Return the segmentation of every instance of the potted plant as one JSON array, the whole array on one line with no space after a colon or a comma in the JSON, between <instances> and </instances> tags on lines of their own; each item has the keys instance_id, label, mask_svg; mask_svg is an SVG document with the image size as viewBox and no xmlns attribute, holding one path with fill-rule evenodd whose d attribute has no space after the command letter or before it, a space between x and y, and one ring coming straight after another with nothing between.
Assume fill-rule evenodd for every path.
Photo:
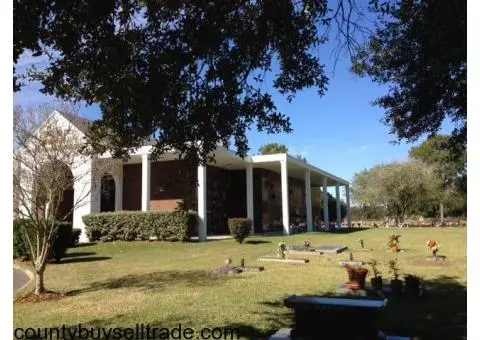
<instances>
[{"instance_id":1,"label":"potted plant","mask_svg":"<svg viewBox=\"0 0 480 340\"><path fill-rule=\"evenodd\" d=\"M378 263L376 259L372 259L368 264L371 266L374 277L370 278L370 283L373 289L378 290L382 290L383 282L381 274L377 267Z\"/></svg>"},{"instance_id":2,"label":"potted plant","mask_svg":"<svg viewBox=\"0 0 480 340\"><path fill-rule=\"evenodd\" d=\"M345 266L348 274L349 281L346 285L347 287L351 289L356 290L364 289L365 287L365 279L368 272L368 270L367 269L360 266L347 266L349 265Z\"/></svg>"},{"instance_id":3,"label":"potted plant","mask_svg":"<svg viewBox=\"0 0 480 340\"><path fill-rule=\"evenodd\" d=\"M432 253L433 257L437 257L437 253L440 247L437 241L435 240L430 240L428 241L427 242L427 246L430 252Z\"/></svg>"},{"instance_id":4,"label":"potted plant","mask_svg":"<svg viewBox=\"0 0 480 340\"><path fill-rule=\"evenodd\" d=\"M286 257L287 247L285 243L284 242L280 242L278 245L278 255L283 259L287 258Z\"/></svg>"},{"instance_id":5,"label":"potted plant","mask_svg":"<svg viewBox=\"0 0 480 340\"><path fill-rule=\"evenodd\" d=\"M417 277L413 275L407 275L403 278L405 278L405 293L410 296L415 297L419 297L420 295L420 279Z\"/></svg>"},{"instance_id":6,"label":"potted plant","mask_svg":"<svg viewBox=\"0 0 480 340\"><path fill-rule=\"evenodd\" d=\"M396 235L394 234L389 236L388 247L391 249L392 253L397 253L399 250L399 237L400 239L401 235Z\"/></svg>"},{"instance_id":7,"label":"potted plant","mask_svg":"<svg viewBox=\"0 0 480 340\"><path fill-rule=\"evenodd\" d=\"M389 268L389 273L392 274L392 278L390 282L391 287L392 291L392 294L398 296L402 294L403 283L402 280L399 280L399 269L397 265L397 259L393 259L395 260L391 260L388 262Z\"/></svg>"}]
</instances>

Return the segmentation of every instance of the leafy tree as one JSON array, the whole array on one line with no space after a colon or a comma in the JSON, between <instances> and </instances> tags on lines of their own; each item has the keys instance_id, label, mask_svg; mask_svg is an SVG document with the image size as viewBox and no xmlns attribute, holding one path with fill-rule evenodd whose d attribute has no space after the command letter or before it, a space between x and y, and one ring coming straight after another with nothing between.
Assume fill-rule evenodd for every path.
<instances>
[{"instance_id":1,"label":"leafy tree","mask_svg":"<svg viewBox=\"0 0 480 340\"><path fill-rule=\"evenodd\" d=\"M44 70L35 70L30 73L31 79L41 81L43 93L70 100L85 100L88 104L97 103L101 108L102 118L94 122L88 135L88 140L94 151L100 153L110 149L115 157L126 156L131 149L140 147L146 139L155 140L153 158L171 147L177 150L187 159L196 162L209 160L218 141L228 147L232 138L239 155L246 155L248 148L246 132L253 123L258 130L270 133L291 132L290 119L276 108L271 95L263 84L265 75L270 72L274 61L278 61L279 69L274 75L272 88L291 101L297 92L309 87L315 87L320 95L324 93L328 80L315 49L326 41L318 31L328 23L326 0L283 1L270 0L260 1L229 0L225 1L198 1L188 0L168 1L150 0L102 1L93 0L63 1L14 0L14 33L13 62L17 62L24 51L31 50L35 56L50 55L50 65ZM19 75L15 73L14 84L15 90L20 89Z\"/></svg>"},{"instance_id":2,"label":"leafy tree","mask_svg":"<svg viewBox=\"0 0 480 340\"><path fill-rule=\"evenodd\" d=\"M422 201L429 192L430 187L429 180L431 176L430 168L421 162L415 161L407 161L409 162L399 163L395 162L383 165L376 166L369 170L365 170L354 175L352 186L352 197L357 204L363 205L380 206L384 207L389 217L394 218L396 224L403 223L406 213L413 211L418 203Z\"/></svg>"},{"instance_id":3,"label":"leafy tree","mask_svg":"<svg viewBox=\"0 0 480 340\"><path fill-rule=\"evenodd\" d=\"M288 152L288 148L283 144L274 143L270 143L264 145L259 148L259 153L263 155L273 154L282 153L286 153Z\"/></svg>"},{"instance_id":4,"label":"leafy tree","mask_svg":"<svg viewBox=\"0 0 480 340\"><path fill-rule=\"evenodd\" d=\"M352 218L355 220L360 219L383 219L386 213L385 214L385 209L381 206L376 206L365 204L360 205L351 207L352 214Z\"/></svg>"},{"instance_id":5,"label":"leafy tree","mask_svg":"<svg viewBox=\"0 0 480 340\"><path fill-rule=\"evenodd\" d=\"M445 204L458 207L462 197L466 202L466 192L462 184L466 181L467 174L466 167L467 155L465 150L461 155L455 154L448 147L449 137L444 135L438 135L430 139L418 146L411 149L409 153L410 157L424 162L434 168L434 175L431 179L432 191L432 195L438 204L441 223L444 221L444 212Z\"/></svg>"},{"instance_id":6,"label":"leafy tree","mask_svg":"<svg viewBox=\"0 0 480 340\"><path fill-rule=\"evenodd\" d=\"M371 10L378 15L377 25L370 40L356 54L353 59L353 72L359 75L371 77L375 82L389 85L389 92L374 102L386 111L383 122L391 127L391 132L395 134L399 140L414 141L426 134L430 137L437 133L446 118L457 124L449 140L449 145L459 157L466 148L467 124L467 5L467 1L431 0L398 1L394 0L371 0Z\"/></svg>"},{"instance_id":7,"label":"leafy tree","mask_svg":"<svg viewBox=\"0 0 480 340\"><path fill-rule=\"evenodd\" d=\"M439 175L442 182L447 187L455 187L461 190L462 186L461 182L467 181L463 178L467 176L467 152L463 151L460 155L453 153L451 149L448 148L449 137L445 135L438 135L429 139L420 145L412 148L409 152L409 157L422 161L435 167Z\"/></svg>"}]
</instances>

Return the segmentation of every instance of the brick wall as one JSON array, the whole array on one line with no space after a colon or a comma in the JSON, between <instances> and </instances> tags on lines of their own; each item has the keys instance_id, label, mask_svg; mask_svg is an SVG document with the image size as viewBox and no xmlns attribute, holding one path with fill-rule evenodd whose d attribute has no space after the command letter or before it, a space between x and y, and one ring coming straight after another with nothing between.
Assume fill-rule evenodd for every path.
<instances>
[{"instance_id":1,"label":"brick wall","mask_svg":"<svg viewBox=\"0 0 480 340\"><path fill-rule=\"evenodd\" d=\"M233 217L246 217L246 175L245 170L228 170L208 165L207 170L207 234L220 234L229 233L227 222L228 218Z\"/></svg>"},{"instance_id":2,"label":"brick wall","mask_svg":"<svg viewBox=\"0 0 480 340\"><path fill-rule=\"evenodd\" d=\"M142 181L141 164L125 164L123 167L123 195L122 202L123 210L141 210L141 185Z\"/></svg>"},{"instance_id":3,"label":"brick wall","mask_svg":"<svg viewBox=\"0 0 480 340\"><path fill-rule=\"evenodd\" d=\"M176 209L184 200L193 201L196 189L191 186L189 181L192 171L185 166L184 161L151 162L150 210L158 210L163 211ZM124 169L123 198L123 210L141 210L141 185L142 181L141 164L125 164ZM195 177L196 180L196 173L193 173Z\"/></svg>"},{"instance_id":4,"label":"brick wall","mask_svg":"<svg viewBox=\"0 0 480 340\"><path fill-rule=\"evenodd\" d=\"M257 182L256 185L261 185L261 192L255 195L255 207L260 206L260 211L256 211L256 220L261 219L256 224L256 232L266 231L271 227L278 229L282 229L282 203L281 180L281 174L264 169L256 169ZM289 203L290 223L306 223L305 193L304 182L305 181L289 177L288 181L289 197ZM319 218L322 211L321 194L318 188L312 188L312 215L314 223Z\"/></svg>"}]
</instances>

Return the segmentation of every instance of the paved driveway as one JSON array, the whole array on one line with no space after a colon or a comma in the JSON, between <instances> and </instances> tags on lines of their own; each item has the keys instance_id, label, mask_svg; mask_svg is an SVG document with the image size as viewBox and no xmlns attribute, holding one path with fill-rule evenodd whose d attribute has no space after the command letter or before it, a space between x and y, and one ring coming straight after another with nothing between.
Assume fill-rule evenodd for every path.
<instances>
[{"instance_id":1,"label":"paved driveway","mask_svg":"<svg viewBox=\"0 0 480 340\"><path fill-rule=\"evenodd\" d=\"M28 275L22 271L14 268L13 271L13 293L14 293L24 286L30 279Z\"/></svg>"}]
</instances>

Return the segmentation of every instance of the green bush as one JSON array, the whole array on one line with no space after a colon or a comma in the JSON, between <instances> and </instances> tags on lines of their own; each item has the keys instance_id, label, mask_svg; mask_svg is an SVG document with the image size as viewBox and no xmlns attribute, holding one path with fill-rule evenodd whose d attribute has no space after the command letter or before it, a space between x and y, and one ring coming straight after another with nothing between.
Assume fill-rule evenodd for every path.
<instances>
[{"instance_id":1,"label":"green bush","mask_svg":"<svg viewBox=\"0 0 480 340\"><path fill-rule=\"evenodd\" d=\"M228 224L231 235L234 237L237 242L241 244L244 240L249 234L251 230L252 225L252 221L250 219L244 218L229 218L228 220Z\"/></svg>"},{"instance_id":2,"label":"green bush","mask_svg":"<svg viewBox=\"0 0 480 340\"><path fill-rule=\"evenodd\" d=\"M76 247L74 246L78 245L80 239L81 233L82 230L79 228L73 228L72 231L72 238L71 242L70 247Z\"/></svg>"},{"instance_id":3,"label":"green bush","mask_svg":"<svg viewBox=\"0 0 480 340\"><path fill-rule=\"evenodd\" d=\"M71 245L73 232L73 227L71 222L59 222L59 226L57 232L54 244L53 245L51 253L51 258L55 259L56 262L60 262L61 258L65 256L67 250Z\"/></svg>"},{"instance_id":4,"label":"green bush","mask_svg":"<svg viewBox=\"0 0 480 340\"><path fill-rule=\"evenodd\" d=\"M30 249L25 234L26 230L28 233L32 228L28 220L24 219L18 219L13 221L13 259L30 259Z\"/></svg>"},{"instance_id":5,"label":"green bush","mask_svg":"<svg viewBox=\"0 0 480 340\"><path fill-rule=\"evenodd\" d=\"M26 219L13 220L13 257L18 258L31 259L31 254L29 245L25 233L26 231L30 236L33 240L35 235L34 232L32 222ZM57 263L65 256L66 252L72 241L72 223L68 222L56 222L59 224L56 236L51 250L50 259L54 259Z\"/></svg>"},{"instance_id":6,"label":"green bush","mask_svg":"<svg viewBox=\"0 0 480 340\"><path fill-rule=\"evenodd\" d=\"M104 242L120 240L126 241L130 241L138 239L143 240L147 240L151 237L155 237L159 240L178 241L186 241L194 234L197 221L197 215L193 212L171 211L151 211L145 212L131 211L122 211L120 212L110 212L91 214L83 216L83 221L86 226L86 233L90 241L100 241Z\"/></svg>"}]
</instances>

